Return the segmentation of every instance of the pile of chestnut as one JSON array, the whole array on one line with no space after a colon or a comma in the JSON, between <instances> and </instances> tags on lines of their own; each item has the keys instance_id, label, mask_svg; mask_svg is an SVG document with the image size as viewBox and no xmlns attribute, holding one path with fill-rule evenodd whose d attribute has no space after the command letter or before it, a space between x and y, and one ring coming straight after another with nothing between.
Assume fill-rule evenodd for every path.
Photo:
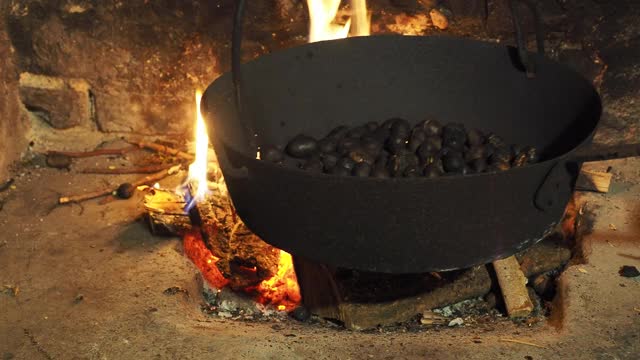
<instances>
[{"instance_id":1,"label":"pile of chestnut","mask_svg":"<svg viewBox=\"0 0 640 360\"><path fill-rule=\"evenodd\" d=\"M318 139L302 134L295 136L285 147L269 145L260 147L260 159L262 160L299 168L312 172L348 176L385 178L392 177L415 177L422 176L431 178L447 175L461 175L505 170L538 161L536 148L506 144L500 136L475 129L466 129L464 125L457 123L443 125L434 119L425 120L413 126L405 119L393 118L382 123L370 122L365 125L351 128L342 125L330 131L326 137Z\"/></svg>"}]
</instances>

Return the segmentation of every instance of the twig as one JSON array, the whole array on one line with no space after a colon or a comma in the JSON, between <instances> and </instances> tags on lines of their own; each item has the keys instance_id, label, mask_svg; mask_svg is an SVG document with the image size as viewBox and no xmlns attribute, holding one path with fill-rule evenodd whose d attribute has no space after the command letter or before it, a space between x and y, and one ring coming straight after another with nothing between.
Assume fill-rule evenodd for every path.
<instances>
[{"instance_id":1,"label":"twig","mask_svg":"<svg viewBox=\"0 0 640 360\"><path fill-rule=\"evenodd\" d=\"M0 186L0 192L3 192L9 189L14 182L15 181L14 178L12 178L10 179L1 185Z\"/></svg>"},{"instance_id":2,"label":"twig","mask_svg":"<svg viewBox=\"0 0 640 360\"><path fill-rule=\"evenodd\" d=\"M138 167L126 168L116 168L112 169L106 168L91 168L83 169L79 171L80 173L91 174L143 174L154 173L165 169L169 166L173 166L177 164L166 165L168 164L163 164L159 165L154 165Z\"/></svg>"},{"instance_id":3,"label":"twig","mask_svg":"<svg viewBox=\"0 0 640 360\"><path fill-rule=\"evenodd\" d=\"M502 338L499 340L505 342L516 343L531 346L543 349L546 349L546 347L536 344L529 342L514 339L510 339Z\"/></svg>"},{"instance_id":4,"label":"twig","mask_svg":"<svg viewBox=\"0 0 640 360\"><path fill-rule=\"evenodd\" d=\"M135 145L141 148L144 148L156 151L156 152L163 153L171 155L188 160L193 160L194 156L190 154L177 149L172 148L167 146L155 143L150 143L142 141L136 141L126 140L131 144Z\"/></svg>"},{"instance_id":5,"label":"twig","mask_svg":"<svg viewBox=\"0 0 640 360\"><path fill-rule=\"evenodd\" d=\"M29 340L30 342L39 353L47 359L49 360L53 360L53 358L41 345L36 339L34 335L27 329L26 328L22 330Z\"/></svg>"},{"instance_id":6,"label":"twig","mask_svg":"<svg viewBox=\"0 0 640 360\"><path fill-rule=\"evenodd\" d=\"M75 202L79 202L111 194L116 189L112 188L103 189L79 195L65 196L60 197L57 204L65 204ZM182 165L176 165L169 168L164 169L154 174L146 176L136 181L131 183L135 187L147 184L158 181L166 177L174 174L181 169Z\"/></svg>"},{"instance_id":7,"label":"twig","mask_svg":"<svg viewBox=\"0 0 640 360\"><path fill-rule=\"evenodd\" d=\"M98 156L105 155L122 155L138 148L132 146L127 148L115 149L100 149L91 151L81 152L59 151L48 151L46 155L62 155L74 158L81 158Z\"/></svg>"}]
</instances>

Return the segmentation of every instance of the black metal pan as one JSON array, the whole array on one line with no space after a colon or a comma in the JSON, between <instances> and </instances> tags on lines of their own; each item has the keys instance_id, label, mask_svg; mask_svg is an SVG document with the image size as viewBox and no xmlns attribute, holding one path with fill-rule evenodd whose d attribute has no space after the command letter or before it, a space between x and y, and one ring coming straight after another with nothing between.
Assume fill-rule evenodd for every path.
<instances>
[{"instance_id":1,"label":"black metal pan","mask_svg":"<svg viewBox=\"0 0 640 360\"><path fill-rule=\"evenodd\" d=\"M573 71L538 54L498 44L439 36L422 37L374 36L308 44L263 56L247 64L239 65L239 26L236 26L234 47L236 89L230 72L215 80L206 91L201 107L232 199L238 213L250 229L276 247L327 265L390 273L408 273L449 270L490 262L528 247L550 232L562 217L582 162L594 157L588 148L602 112L600 99L592 84ZM337 125L358 125L400 116L415 123L428 115L446 122L460 122L469 127L491 130L512 143L535 145L541 152L543 162L502 172L437 178L400 178L386 179L343 177L311 173L256 160L256 143L282 144L299 132L320 137ZM597 150L602 157L617 157L638 153L633 145L615 153ZM525 44L521 30L518 42ZM240 5L237 19L243 18Z\"/></svg>"}]
</instances>

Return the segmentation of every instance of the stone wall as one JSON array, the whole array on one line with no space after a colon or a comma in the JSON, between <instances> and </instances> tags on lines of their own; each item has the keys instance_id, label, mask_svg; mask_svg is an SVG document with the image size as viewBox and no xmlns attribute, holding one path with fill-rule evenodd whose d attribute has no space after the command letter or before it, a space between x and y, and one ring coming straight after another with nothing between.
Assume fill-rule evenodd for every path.
<instances>
[{"instance_id":1,"label":"stone wall","mask_svg":"<svg viewBox=\"0 0 640 360\"><path fill-rule=\"evenodd\" d=\"M20 76L20 97L27 108L38 113L52 130L65 134L65 129L78 128L115 134L128 133L148 135L190 135L194 110L193 93L196 88L203 89L222 73L229 69L231 24L235 0L111 0L103 1L81 0L4 0L3 29L7 27L8 39L15 50L15 66ZM509 43L513 41L512 24L505 1L490 1L485 9L483 0L377 0L368 2L371 9L374 33L402 32L413 35L448 34ZM629 17L629 23L638 16L628 8L614 18L603 17L598 14L611 13L609 5L591 0L567 0L560 6L555 0L541 0L547 33L548 55L561 61L570 53L567 61L587 66L585 76L603 82L603 63L593 64L600 51L593 43L605 49L602 53L604 61L616 63L617 57L607 58L610 42L597 41L604 34L613 39L638 39L617 21ZM246 58L305 42L308 20L303 0L250 1L246 19L243 51ZM637 128L637 124L606 115L604 124L615 124L611 137L623 132L621 128ZM430 16L433 9L443 9L452 24L446 29L435 25ZM610 66L604 80L604 94L620 78L619 67ZM618 108L627 111L629 105L625 101ZM10 76L13 85L18 77L15 73ZM625 74L636 65L630 64L624 70ZM615 49L625 53L626 48Z\"/></svg>"},{"instance_id":2,"label":"stone wall","mask_svg":"<svg viewBox=\"0 0 640 360\"><path fill-rule=\"evenodd\" d=\"M121 1L55 0L10 0L8 19L9 35L17 51L19 70L38 76L43 75L50 77L47 83L58 82L57 88L37 88L37 82L30 82L30 88L22 93L26 106L44 111L42 102L62 98L84 102L70 106L80 112L70 109L59 110L66 114L73 113L87 118L72 118L66 123L56 120L60 114L41 111L53 127L59 129L89 123L104 132L122 132L145 134L186 134L193 118L193 98L195 88L203 89L228 67L233 0L210 1L206 0L160 1L135 0ZM288 0L253 1L247 18L246 51L249 56L265 50L267 45L276 43L271 26L288 26L291 12L302 10L300 2ZM86 91L88 99L74 90L72 84L82 81L82 91ZM85 110L87 100L92 110L89 114Z\"/></svg>"},{"instance_id":3,"label":"stone wall","mask_svg":"<svg viewBox=\"0 0 640 360\"><path fill-rule=\"evenodd\" d=\"M18 95L18 72L13 62L14 56L14 52L8 40L8 36L5 30L4 14L6 13L6 7L0 4L0 182L4 182L8 177L8 167L13 161L18 159L22 150L26 147L26 140L25 135L27 128L26 115L20 103Z\"/></svg>"}]
</instances>

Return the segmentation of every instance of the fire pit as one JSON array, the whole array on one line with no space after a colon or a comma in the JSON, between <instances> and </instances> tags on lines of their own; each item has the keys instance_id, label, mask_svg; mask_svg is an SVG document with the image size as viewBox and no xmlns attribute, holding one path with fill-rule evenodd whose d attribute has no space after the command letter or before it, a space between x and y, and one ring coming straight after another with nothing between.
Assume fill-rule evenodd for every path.
<instances>
[{"instance_id":1,"label":"fire pit","mask_svg":"<svg viewBox=\"0 0 640 360\"><path fill-rule=\"evenodd\" d=\"M0 236L0 324L2 358L172 358L217 356L223 358L380 358L409 357L458 358L566 358L569 352L585 357L633 358L637 352L637 267L637 159L598 161L637 154L636 29L640 15L630 3L624 6L578 0L540 4L545 43L532 38L537 20L522 11L516 45L509 1L325 1L271 0L247 4L244 28L230 42L236 1L90 3L82 1L45 2L27 0L0 5L0 49L4 53L0 105L0 221L4 235ZM374 178L374 158L368 151L388 157ZM532 145L540 159L534 157L510 144ZM320 151L298 151L312 141ZM488 163L484 172L476 169L474 159ZM545 55L519 50L544 47ZM331 169L333 155L344 169Z\"/></svg>"}]
</instances>

